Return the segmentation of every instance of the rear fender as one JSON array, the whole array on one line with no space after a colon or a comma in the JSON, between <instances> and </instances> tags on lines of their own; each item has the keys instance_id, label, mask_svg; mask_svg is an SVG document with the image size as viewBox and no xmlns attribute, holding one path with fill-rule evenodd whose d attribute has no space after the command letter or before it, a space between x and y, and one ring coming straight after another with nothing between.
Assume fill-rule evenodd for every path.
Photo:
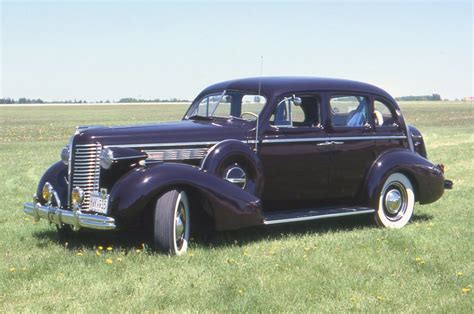
<instances>
[{"instance_id":1,"label":"rear fender","mask_svg":"<svg viewBox=\"0 0 474 314\"><path fill-rule=\"evenodd\" d=\"M423 204L434 202L441 197L444 192L444 176L440 169L428 160L418 154L406 149L393 149L385 152L378 157L373 164L366 178L365 185L365 190L363 196L367 205L376 208L377 204L378 196L383 185L388 176L393 173L398 172L405 174L411 181L414 187L416 200Z\"/></svg>"},{"instance_id":2,"label":"rear fender","mask_svg":"<svg viewBox=\"0 0 474 314\"><path fill-rule=\"evenodd\" d=\"M196 191L207 200L210 208L205 209L213 219L217 230L228 230L261 224L263 220L260 201L257 197L226 181L211 174L205 172L196 167L185 164L173 163L164 163L149 167L141 167L133 170L116 182L110 193L110 212L118 219L119 223L127 225L139 221L147 207L151 203L161 194L172 188L178 187L184 189L188 188Z\"/></svg>"}]
</instances>

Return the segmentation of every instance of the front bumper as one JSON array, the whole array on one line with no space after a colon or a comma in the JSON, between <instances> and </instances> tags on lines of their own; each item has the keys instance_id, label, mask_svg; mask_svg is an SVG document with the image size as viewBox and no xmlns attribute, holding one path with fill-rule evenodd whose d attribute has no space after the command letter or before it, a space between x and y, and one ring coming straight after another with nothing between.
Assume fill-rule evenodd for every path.
<instances>
[{"instance_id":1,"label":"front bumper","mask_svg":"<svg viewBox=\"0 0 474 314\"><path fill-rule=\"evenodd\" d=\"M75 231L82 227L86 228L102 230L111 230L116 229L115 219L110 217L100 215L84 213L78 210L76 211L65 210L51 205L42 205L38 202L28 202L24 204L24 212L27 214L33 216L36 222L41 218L48 220L50 223L54 223L60 226L63 224L67 224L72 226Z\"/></svg>"}]
</instances>

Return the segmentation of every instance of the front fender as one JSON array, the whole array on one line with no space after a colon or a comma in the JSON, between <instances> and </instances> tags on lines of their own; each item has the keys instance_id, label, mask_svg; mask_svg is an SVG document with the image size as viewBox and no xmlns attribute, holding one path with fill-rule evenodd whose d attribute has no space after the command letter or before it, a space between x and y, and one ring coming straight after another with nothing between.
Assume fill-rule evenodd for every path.
<instances>
[{"instance_id":1,"label":"front fender","mask_svg":"<svg viewBox=\"0 0 474 314\"><path fill-rule=\"evenodd\" d=\"M376 208L379 193L385 181L389 175L395 172L399 172L405 174L411 180L414 187L416 200L423 204L431 203L439 199L444 192L444 176L440 169L428 160L420 155L409 150L405 149L392 149L381 154L375 161L370 169L366 179L364 196L368 205Z\"/></svg>"},{"instance_id":2,"label":"front fender","mask_svg":"<svg viewBox=\"0 0 474 314\"><path fill-rule=\"evenodd\" d=\"M58 161L50 166L43 175L39 181L36 191L38 198L43 205L47 201L42 198L42 189L45 183L48 182L52 185L55 191L56 191L61 202L61 204L67 204L67 198L68 186L67 182L68 172L68 168L62 161Z\"/></svg>"},{"instance_id":3,"label":"front fender","mask_svg":"<svg viewBox=\"0 0 474 314\"><path fill-rule=\"evenodd\" d=\"M190 188L198 192L209 202L210 206L208 213L214 219L216 230L228 230L261 224L263 220L260 199L232 184L211 174L205 172L196 167L185 164L171 163L163 163L150 167L144 167L136 168L116 182L110 193L110 211L118 220L122 224L131 224L137 222L143 214L149 204L154 204L153 201L161 194L170 189L177 187L184 188Z\"/></svg>"}]
</instances>

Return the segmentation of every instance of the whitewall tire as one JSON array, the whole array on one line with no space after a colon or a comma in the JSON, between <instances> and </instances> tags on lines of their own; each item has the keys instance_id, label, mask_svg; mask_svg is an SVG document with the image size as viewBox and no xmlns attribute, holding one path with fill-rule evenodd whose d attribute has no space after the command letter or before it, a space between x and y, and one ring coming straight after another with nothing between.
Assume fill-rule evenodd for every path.
<instances>
[{"instance_id":1,"label":"whitewall tire","mask_svg":"<svg viewBox=\"0 0 474 314\"><path fill-rule=\"evenodd\" d=\"M159 197L156 203L154 215L154 242L155 248L166 252L172 255L182 255L187 251L190 234L190 210L189 201L187 195L184 191L172 190L165 193Z\"/></svg>"},{"instance_id":2,"label":"whitewall tire","mask_svg":"<svg viewBox=\"0 0 474 314\"><path fill-rule=\"evenodd\" d=\"M415 202L415 197L412 183L404 174L398 173L392 173L386 180L381 190L379 195L375 217L375 220L378 226L392 228L402 228L409 222L413 214Z\"/></svg>"}]
</instances>

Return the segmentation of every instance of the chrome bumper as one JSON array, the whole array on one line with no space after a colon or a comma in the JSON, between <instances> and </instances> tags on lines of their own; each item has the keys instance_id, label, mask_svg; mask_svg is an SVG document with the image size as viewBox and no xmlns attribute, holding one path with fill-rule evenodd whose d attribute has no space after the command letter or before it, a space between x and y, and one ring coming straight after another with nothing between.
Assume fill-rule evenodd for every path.
<instances>
[{"instance_id":1,"label":"chrome bumper","mask_svg":"<svg viewBox=\"0 0 474 314\"><path fill-rule=\"evenodd\" d=\"M116 229L115 219L110 217L100 215L84 213L80 211L76 211L64 210L54 206L46 205L42 205L37 202L28 202L24 204L24 212L29 215L33 216L34 220L37 221L41 218L48 220L50 223L54 223L58 225L67 224L72 226L75 231L82 227L86 228L104 230L111 230Z\"/></svg>"}]
</instances>

